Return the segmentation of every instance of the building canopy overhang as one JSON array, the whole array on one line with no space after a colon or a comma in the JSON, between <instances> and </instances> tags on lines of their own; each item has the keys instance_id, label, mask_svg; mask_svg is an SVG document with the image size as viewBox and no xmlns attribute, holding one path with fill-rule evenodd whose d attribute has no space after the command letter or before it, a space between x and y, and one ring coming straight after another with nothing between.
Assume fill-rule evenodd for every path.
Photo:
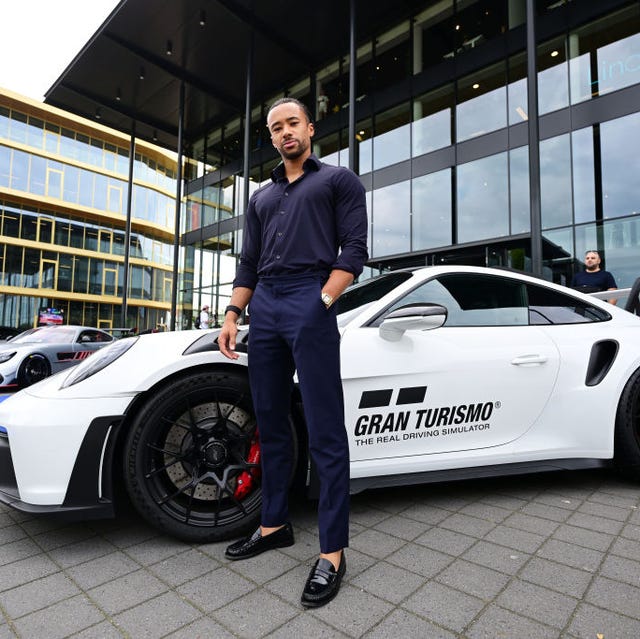
<instances>
[{"instance_id":1,"label":"building canopy overhang","mask_svg":"<svg viewBox=\"0 0 640 639\"><path fill-rule=\"evenodd\" d=\"M248 54L253 40L252 75L252 104L259 104L284 91L299 79L348 52L350 39L350 2L346 0L324 0L321 4L295 0L153 0L122 0L44 96L47 103L128 133L135 121L136 136L172 149L177 149L180 88L184 82L184 139L188 144L245 111L247 84ZM401 0L391 3L384 0L352 0L355 10L357 43L365 42L389 25L409 17L425 4L424 0Z\"/></svg>"}]
</instances>

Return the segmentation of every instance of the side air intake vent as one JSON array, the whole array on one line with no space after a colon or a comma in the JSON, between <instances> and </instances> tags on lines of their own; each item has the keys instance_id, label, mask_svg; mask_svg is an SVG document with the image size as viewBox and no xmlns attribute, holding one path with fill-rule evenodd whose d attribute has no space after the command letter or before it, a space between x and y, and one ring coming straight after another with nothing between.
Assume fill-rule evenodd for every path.
<instances>
[{"instance_id":1,"label":"side air intake vent","mask_svg":"<svg viewBox=\"0 0 640 639\"><path fill-rule=\"evenodd\" d=\"M596 386L603 380L609 371L618 353L619 345L617 341L613 340L604 340L594 344L592 347L586 376L585 383L588 386Z\"/></svg>"}]
</instances>

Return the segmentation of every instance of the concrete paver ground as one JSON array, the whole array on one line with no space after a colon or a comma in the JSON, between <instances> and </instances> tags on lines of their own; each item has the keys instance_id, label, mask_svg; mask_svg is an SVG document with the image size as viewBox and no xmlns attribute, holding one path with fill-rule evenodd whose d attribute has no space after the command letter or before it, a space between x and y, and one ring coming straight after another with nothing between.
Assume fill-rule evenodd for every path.
<instances>
[{"instance_id":1,"label":"concrete paver ground","mask_svg":"<svg viewBox=\"0 0 640 639\"><path fill-rule=\"evenodd\" d=\"M241 562L228 562L223 556L227 543L189 545L158 534L125 505L115 520L67 523L50 518L33 518L0 505L0 639L11 638L225 638L466 638L638 639L640 632L640 487L605 470L532 475L370 491L353 497L347 571L339 597L323 609L305 610L299 604L300 591L318 549L314 503L300 500L291 505L296 545Z\"/></svg>"}]
</instances>

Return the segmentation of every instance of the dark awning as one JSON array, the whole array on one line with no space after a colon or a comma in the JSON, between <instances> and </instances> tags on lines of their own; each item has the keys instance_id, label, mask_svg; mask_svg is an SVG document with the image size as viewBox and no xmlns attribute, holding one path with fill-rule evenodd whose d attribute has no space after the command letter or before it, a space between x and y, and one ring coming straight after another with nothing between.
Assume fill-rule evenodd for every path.
<instances>
[{"instance_id":1,"label":"dark awning","mask_svg":"<svg viewBox=\"0 0 640 639\"><path fill-rule=\"evenodd\" d=\"M306 74L347 53L349 48L349 0L324 0L320 2L302 2L294 0L123 0L80 52L46 94L45 102L93 120L98 115L101 123L125 132L130 132L132 120L136 120L137 135L150 141L156 136L159 144L175 150L177 143L177 126L180 83L185 82L185 138L187 142L197 139L207 130L244 113L248 43L253 32L255 47L253 85L254 104L268 99ZM386 27L397 23L428 3L418 0L356 0L357 42L364 42Z\"/></svg>"}]
</instances>

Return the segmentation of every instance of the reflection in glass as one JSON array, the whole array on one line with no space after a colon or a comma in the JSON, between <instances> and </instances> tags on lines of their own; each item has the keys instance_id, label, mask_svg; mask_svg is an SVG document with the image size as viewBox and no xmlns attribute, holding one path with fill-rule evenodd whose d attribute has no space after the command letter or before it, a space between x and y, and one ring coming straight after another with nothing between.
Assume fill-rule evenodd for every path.
<instances>
[{"instance_id":1,"label":"reflection in glass","mask_svg":"<svg viewBox=\"0 0 640 639\"><path fill-rule=\"evenodd\" d=\"M543 234L543 276L551 281L567 286L570 284L573 273L572 268L574 252L572 228L564 228L551 231L545 231Z\"/></svg>"},{"instance_id":2,"label":"reflection in glass","mask_svg":"<svg viewBox=\"0 0 640 639\"><path fill-rule=\"evenodd\" d=\"M410 130L410 118L409 105L408 103L377 115L375 119L375 128L376 134L373 140L373 166L374 170L400 162L409 158L411 145Z\"/></svg>"},{"instance_id":3,"label":"reflection in glass","mask_svg":"<svg viewBox=\"0 0 640 639\"><path fill-rule=\"evenodd\" d=\"M573 162L573 186L574 208L574 223L589 222L595 220L596 213L595 198L593 130L590 126L571 133L572 154Z\"/></svg>"},{"instance_id":4,"label":"reflection in glass","mask_svg":"<svg viewBox=\"0 0 640 639\"><path fill-rule=\"evenodd\" d=\"M527 75L526 62L526 54L523 52L508 59L508 75L509 79L508 90L508 121L509 125L514 125L528 120L528 97L526 75Z\"/></svg>"},{"instance_id":5,"label":"reflection in glass","mask_svg":"<svg viewBox=\"0 0 640 639\"><path fill-rule=\"evenodd\" d=\"M471 75L458 80L458 103L456 109L456 121L457 141L461 141L493 131L506 126L507 121L506 104L505 69L505 61Z\"/></svg>"},{"instance_id":6,"label":"reflection in glass","mask_svg":"<svg viewBox=\"0 0 640 639\"><path fill-rule=\"evenodd\" d=\"M540 45L537 52L538 84L538 107L540 115L568 106L569 102L568 75L568 66L566 57L565 38L556 38L556 39Z\"/></svg>"},{"instance_id":7,"label":"reflection in glass","mask_svg":"<svg viewBox=\"0 0 640 639\"><path fill-rule=\"evenodd\" d=\"M448 245L452 243L452 218L451 169L447 169L413 179L412 184L412 251Z\"/></svg>"},{"instance_id":8,"label":"reflection in glass","mask_svg":"<svg viewBox=\"0 0 640 639\"><path fill-rule=\"evenodd\" d=\"M516 234L525 233L530 231L530 209L529 186L529 169L528 146L523 146L509 151L510 191L511 219L511 233Z\"/></svg>"},{"instance_id":9,"label":"reflection in glass","mask_svg":"<svg viewBox=\"0 0 640 639\"><path fill-rule=\"evenodd\" d=\"M632 214L640 213L640 196L637 186L640 173L640 161L638 153L640 146L640 112L625 117L601 123L600 128L602 167L603 213L605 219L615 217Z\"/></svg>"},{"instance_id":10,"label":"reflection in glass","mask_svg":"<svg viewBox=\"0 0 640 639\"><path fill-rule=\"evenodd\" d=\"M404 253L410 251L410 181L405 181L400 183L374 190L373 195L373 240L371 254L376 257Z\"/></svg>"},{"instance_id":11,"label":"reflection in glass","mask_svg":"<svg viewBox=\"0 0 640 639\"><path fill-rule=\"evenodd\" d=\"M571 183L571 163L570 140L569 134L565 134L540 142L540 171L541 211L542 229L568 225L572 220Z\"/></svg>"},{"instance_id":12,"label":"reflection in glass","mask_svg":"<svg viewBox=\"0 0 640 639\"><path fill-rule=\"evenodd\" d=\"M507 154L506 152L457 166L457 207L458 211L457 222L458 235L457 239L458 243L470 242L487 238L501 237L509 234L509 213L507 163Z\"/></svg>"},{"instance_id":13,"label":"reflection in glass","mask_svg":"<svg viewBox=\"0 0 640 639\"><path fill-rule=\"evenodd\" d=\"M452 135L451 126L454 101L453 85L448 85L417 98L413 104L412 145L412 156L416 157L425 153L451 145Z\"/></svg>"}]
</instances>

